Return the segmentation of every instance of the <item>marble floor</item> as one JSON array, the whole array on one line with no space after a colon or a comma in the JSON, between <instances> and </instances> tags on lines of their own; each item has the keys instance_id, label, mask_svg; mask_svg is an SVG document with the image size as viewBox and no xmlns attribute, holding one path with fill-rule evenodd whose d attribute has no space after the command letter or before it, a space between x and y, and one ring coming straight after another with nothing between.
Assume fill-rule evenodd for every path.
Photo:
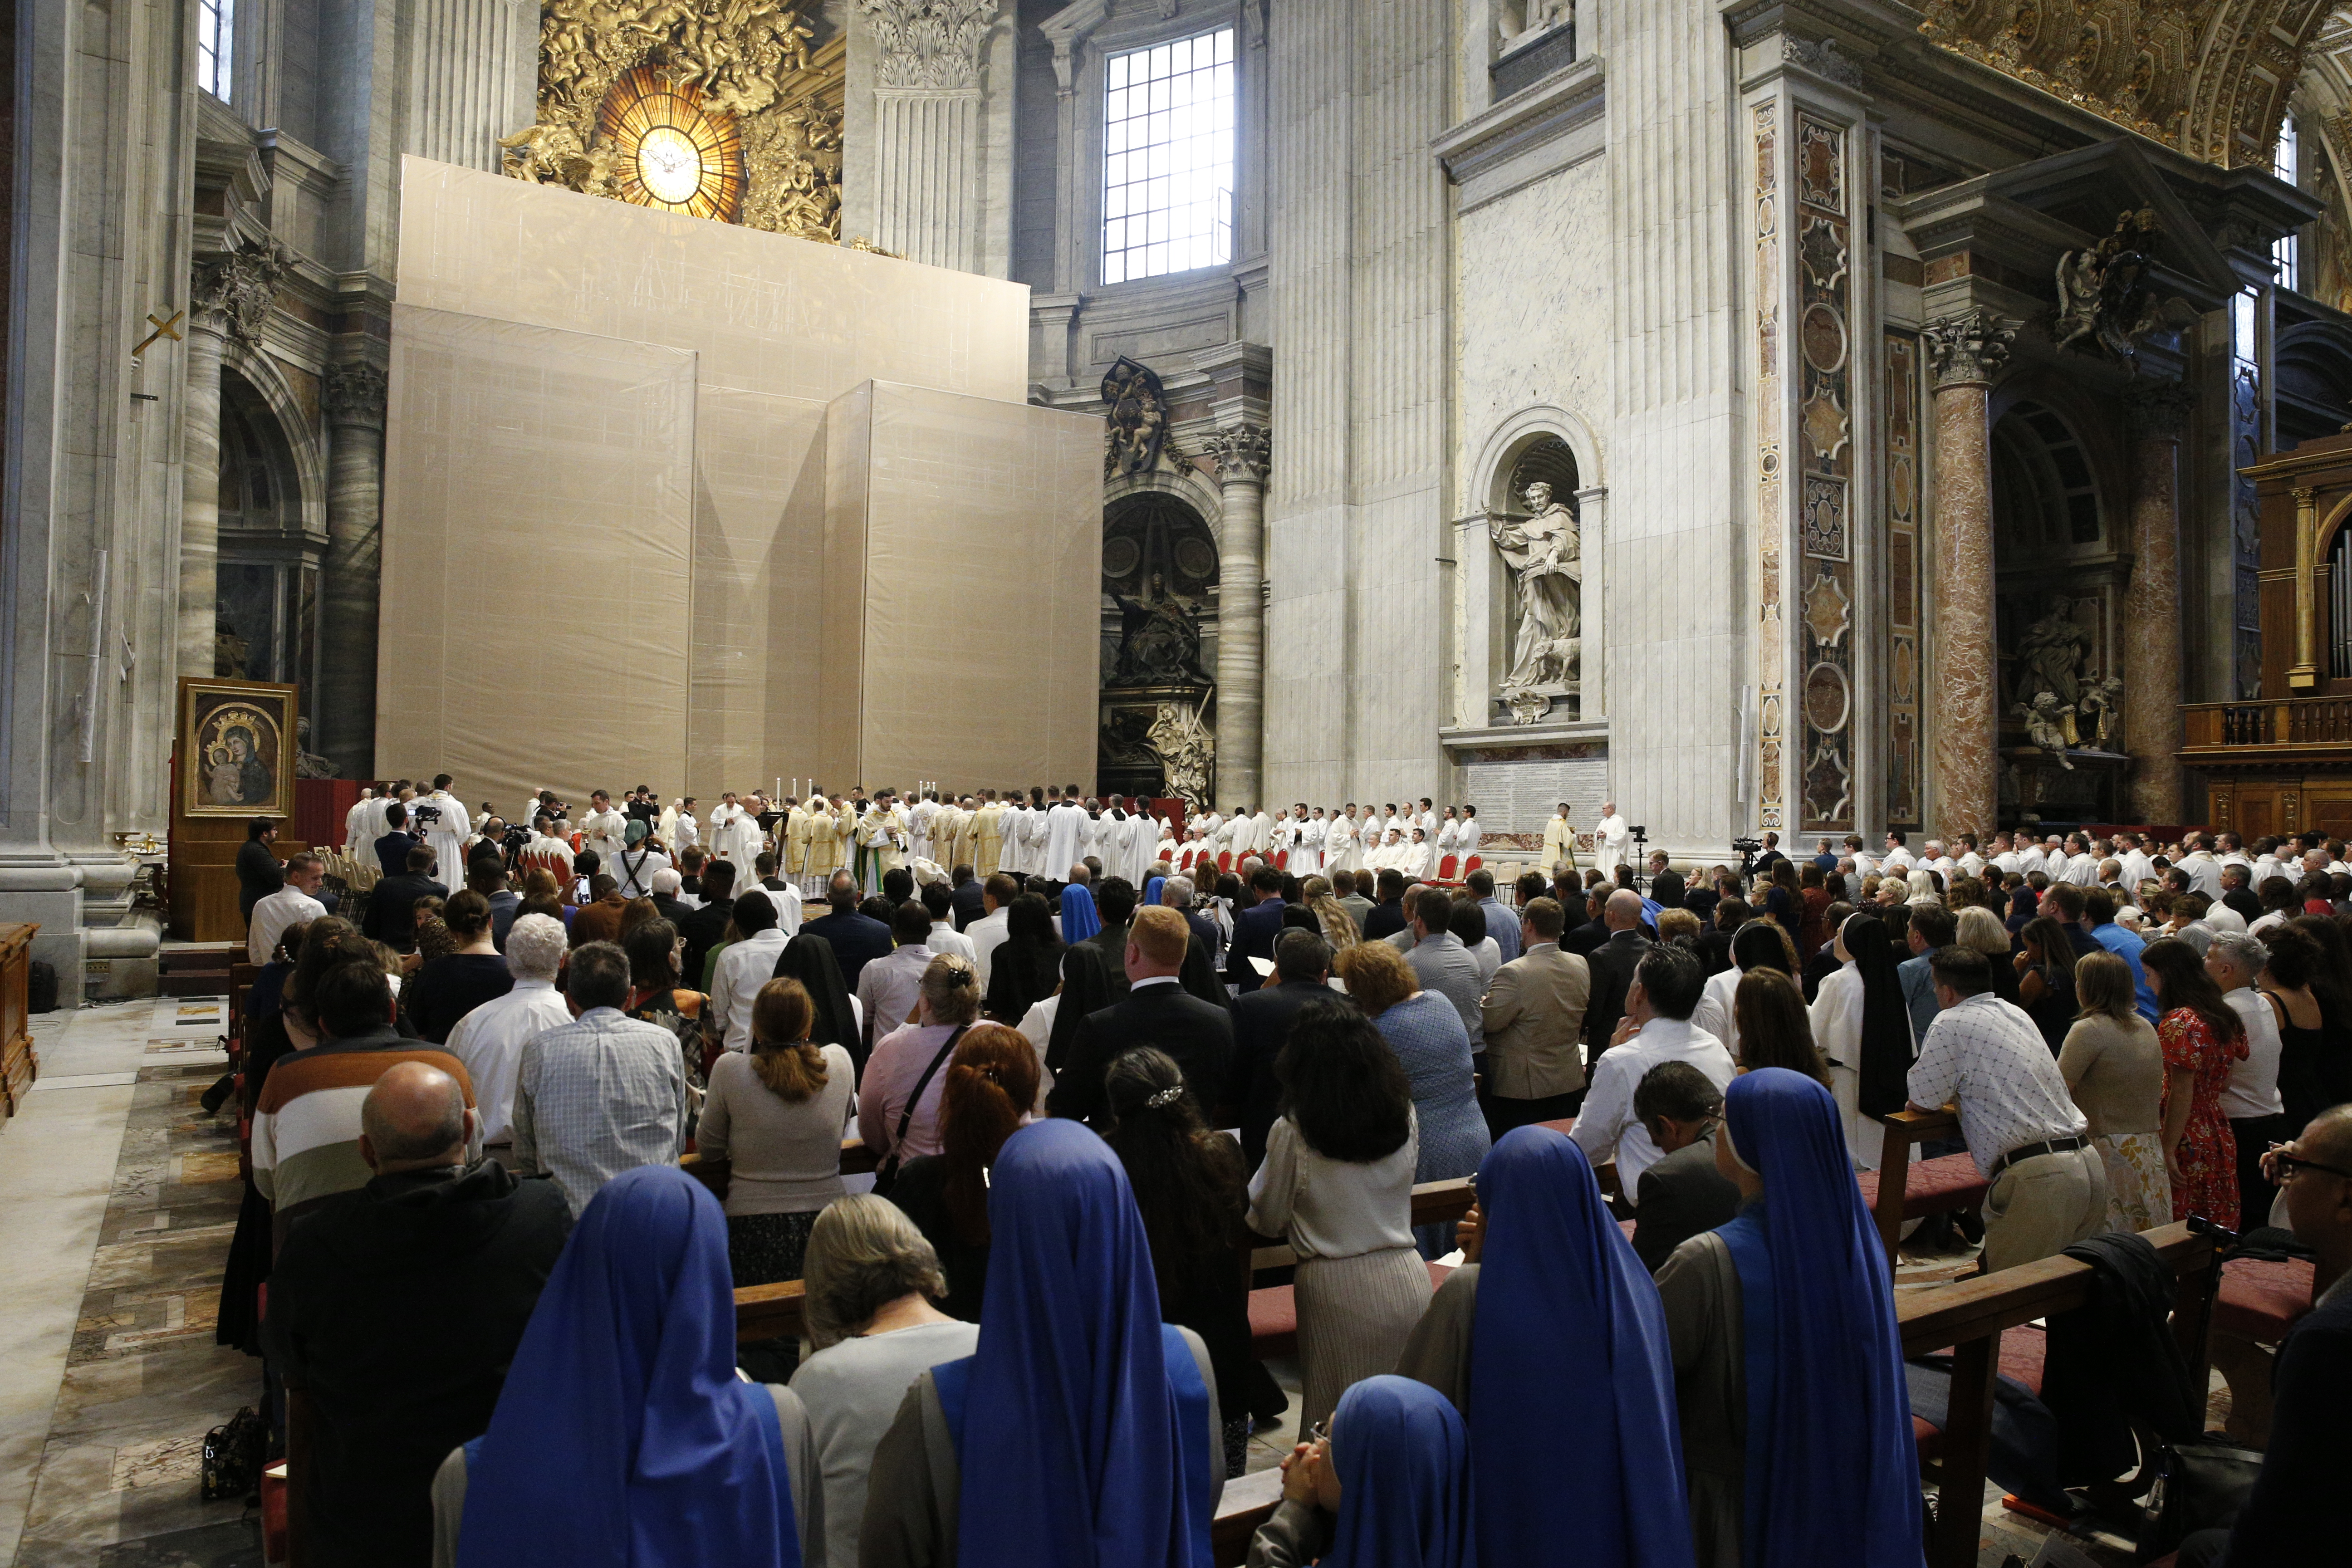
<instances>
[{"instance_id":1,"label":"marble floor","mask_svg":"<svg viewBox=\"0 0 2352 1568\"><path fill-rule=\"evenodd\" d=\"M21 1566L152 1564L159 1568L259 1568L259 1527L237 1500L205 1504L197 1497L203 1436L261 1395L258 1362L213 1342L217 1289L241 1195L234 1121L205 1115L196 1099L223 1068L221 1000L170 997L48 1015L34 1020L42 1073L22 1112L0 1129L0 1257L8 1260L0 1280L0 1559Z\"/></svg>"}]
</instances>

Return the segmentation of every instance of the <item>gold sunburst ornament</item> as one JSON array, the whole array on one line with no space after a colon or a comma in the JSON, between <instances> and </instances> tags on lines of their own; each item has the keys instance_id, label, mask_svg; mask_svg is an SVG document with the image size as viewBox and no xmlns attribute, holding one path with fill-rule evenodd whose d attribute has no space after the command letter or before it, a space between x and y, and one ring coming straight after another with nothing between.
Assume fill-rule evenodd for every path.
<instances>
[{"instance_id":1,"label":"gold sunburst ornament","mask_svg":"<svg viewBox=\"0 0 2352 1568\"><path fill-rule=\"evenodd\" d=\"M638 67L616 80L597 113L599 140L613 150L618 195L638 205L732 223L739 216L744 181L744 157L733 115L706 107L697 90L667 80L646 67Z\"/></svg>"}]
</instances>

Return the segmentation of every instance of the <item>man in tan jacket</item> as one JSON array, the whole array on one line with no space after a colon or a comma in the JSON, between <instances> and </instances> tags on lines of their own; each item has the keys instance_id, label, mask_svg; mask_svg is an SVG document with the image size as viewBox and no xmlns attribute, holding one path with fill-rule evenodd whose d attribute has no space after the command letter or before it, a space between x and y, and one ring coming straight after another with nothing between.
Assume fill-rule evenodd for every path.
<instances>
[{"instance_id":1,"label":"man in tan jacket","mask_svg":"<svg viewBox=\"0 0 2352 1568\"><path fill-rule=\"evenodd\" d=\"M1587 1085L1579 1044L1591 982L1585 959L1559 948L1566 916L1563 905L1551 898L1536 898L1522 910L1522 955L1497 969L1482 1001L1486 1052L1480 1099L1492 1135L1497 1138L1514 1127L1573 1116Z\"/></svg>"}]
</instances>

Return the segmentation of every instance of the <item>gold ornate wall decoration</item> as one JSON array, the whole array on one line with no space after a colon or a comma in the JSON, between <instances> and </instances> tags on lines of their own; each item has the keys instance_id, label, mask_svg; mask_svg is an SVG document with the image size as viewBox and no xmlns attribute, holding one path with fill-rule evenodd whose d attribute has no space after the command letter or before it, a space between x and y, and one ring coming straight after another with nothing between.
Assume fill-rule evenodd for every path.
<instances>
[{"instance_id":1,"label":"gold ornate wall decoration","mask_svg":"<svg viewBox=\"0 0 2352 1568\"><path fill-rule=\"evenodd\" d=\"M838 243L845 40L838 36L820 42L817 0L548 0L542 11L538 121L502 141L504 171L511 176L817 240Z\"/></svg>"},{"instance_id":2,"label":"gold ornate wall decoration","mask_svg":"<svg viewBox=\"0 0 2352 1568\"><path fill-rule=\"evenodd\" d=\"M2307 47L2330 13L2333 0L1921 0L1921 32L1938 45L2192 156L2223 166L2266 165Z\"/></svg>"},{"instance_id":3,"label":"gold ornate wall decoration","mask_svg":"<svg viewBox=\"0 0 2352 1568\"><path fill-rule=\"evenodd\" d=\"M1801 110L1795 120L1796 216L1802 226L1797 281L1800 312L1795 370L1802 409L1798 430L1800 489L1799 544L1805 559L1804 612L1799 623L1802 668L1803 769L1799 793L1801 827L1809 832L1839 832L1854 826L1853 693L1855 678L1855 640L1845 636L1854 593L1854 462L1850 410L1854 406L1851 309L1852 234L1845 127Z\"/></svg>"}]
</instances>

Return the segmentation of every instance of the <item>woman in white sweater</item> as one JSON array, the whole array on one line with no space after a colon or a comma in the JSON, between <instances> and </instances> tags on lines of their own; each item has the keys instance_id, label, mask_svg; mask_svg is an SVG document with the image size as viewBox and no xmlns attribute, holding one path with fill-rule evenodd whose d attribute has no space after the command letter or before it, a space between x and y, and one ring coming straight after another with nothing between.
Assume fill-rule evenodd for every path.
<instances>
[{"instance_id":1,"label":"woman in white sweater","mask_svg":"<svg viewBox=\"0 0 2352 1568\"><path fill-rule=\"evenodd\" d=\"M729 1159L731 1170L726 1204L730 1266L737 1289L802 1278L804 1249L818 1212L845 1191L839 1173L842 1135L854 1111L855 1068L844 1047L810 1043L814 1007L797 979L768 981L753 999L751 1051L724 1052L711 1071L697 1138L698 1152L707 1160Z\"/></svg>"}]
</instances>

